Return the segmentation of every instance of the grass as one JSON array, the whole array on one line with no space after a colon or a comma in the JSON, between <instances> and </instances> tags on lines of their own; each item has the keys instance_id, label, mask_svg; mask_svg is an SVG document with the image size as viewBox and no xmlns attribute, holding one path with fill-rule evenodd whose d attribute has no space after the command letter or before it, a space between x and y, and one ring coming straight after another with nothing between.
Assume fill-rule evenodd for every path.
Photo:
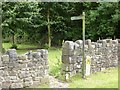
<instances>
[{"instance_id":1,"label":"grass","mask_svg":"<svg viewBox=\"0 0 120 90\"><path fill-rule=\"evenodd\" d=\"M17 53L19 54L23 54L27 52L27 51L31 51L29 50L27 50L31 48L32 49L36 49L37 47L37 45L31 44L17 44L18 48ZM7 49L6 50L10 48L12 45L12 43L3 43L2 46L3 44L3 48ZM34 51L36 50L31 50Z\"/></svg>"},{"instance_id":2,"label":"grass","mask_svg":"<svg viewBox=\"0 0 120 90\"><path fill-rule=\"evenodd\" d=\"M17 44L18 48L20 49L33 48L37 48L37 45L31 44ZM12 45L12 43L4 43L2 44L5 49L9 49Z\"/></svg>"},{"instance_id":3,"label":"grass","mask_svg":"<svg viewBox=\"0 0 120 90\"><path fill-rule=\"evenodd\" d=\"M69 88L118 88L118 68L111 68L113 69L106 70L103 72L97 72L96 74L92 74L88 77L87 78L86 80L83 80L80 75L77 75L73 77L72 78L69 83ZM61 61L61 57L62 53L61 52L61 48L51 48L48 50L49 54L48 56L49 62L49 74L54 76L58 78L60 77L61 63L62 65ZM22 50L18 50L16 51L20 54L22 54L30 50L26 50L25 48L27 47L28 48L33 48L31 49L35 48L36 49L37 47L37 45L29 44L18 44L18 48ZM3 43L3 47L6 49L10 48L11 47L11 43ZM42 85L44 86L40 86L39 88L45 88L49 87L46 85ZM36 51L37 50L32 50L32 51Z\"/></svg>"},{"instance_id":4,"label":"grass","mask_svg":"<svg viewBox=\"0 0 120 90\"><path fill-rule=\"evenodd\" d=\"M86 78L88 79L83 80L80 75L77 75L72 78L70 83L69 84L70 88L118 88L118 68L113 68L106 70L102 72L98 72L95 74L93 74L88 77Z\"/></svg>"},{"instance_id":5,"label":"grass","mask_svg":"<svg viewBox=\"0 0 120 90\"><path fill-rule=\"evenodd\" d=\"M60 75L61 63L61 49L53 48L49 49L48 53L49 52L48 56L49 60L49 67L50 65L49 70L49 74L54 76L57 77Z\"/></svg>"}]
</instances>

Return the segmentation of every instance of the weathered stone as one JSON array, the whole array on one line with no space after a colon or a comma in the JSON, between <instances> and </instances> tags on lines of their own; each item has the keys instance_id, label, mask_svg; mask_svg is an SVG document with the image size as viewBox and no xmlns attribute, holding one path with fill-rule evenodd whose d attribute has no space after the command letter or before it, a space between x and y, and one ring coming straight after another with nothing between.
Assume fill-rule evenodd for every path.
<instances>
[{"instance_id":1,"label":"weathered stone","mask_svg":"<svg viewBox=\"0 0 120 90\"><path fill-rule=\"evenodd\" d=\"M12 83L10 86L10 88L23 88L23 83Z\"/></svg>"},{"instance_id":2,"label":"weathered stone","mask_svg":"<svg viewBox=\"0 0 120 90\"><path fill-rule=\"evenodd\" d=\"M48 84L49 82L49 76L43 76L45 77L41 77L40 82L41 80L41 84Z\"/></svg>"},{"instance_id":3,"label":"weathered stone","mask_svg":"<svg viewBox=\"0 0 120 90\"><path fill-rule=\"evenodd\" d=\"M66 41L63 46L62 53L62 55L74 55L74 43L71 41Z\"/></svg>"},{"instance_id":4,"label":"weathered stone","mask_svg":"<svg viewBox=\"0 0 120 90\"><path fill-rule=\"evenodd\" d=\"M10 85L13 83L9 80L5 80L7 81L3 81L2 84L2 88L10 88Z\"/></svg>"},{"instance_id":5,"label":"weathered stone","mask_svg":"<svg viewBox=\"0 0 120 90\"><path fill-rule=\"evenodd\" d=\"M1 59L0 61L0 67L3 65Z\"/></svg>"},{"instance_id":6,"label":"weathered stone","mask_svg":"<svg viewBox=\"0 0 120 90\"><path fill-rule=\"evenodd\" d=\"M41 57L44 59L48 60L48 51L44 49L42 49L40 50L41 54Z\"/></svg>"},{"instance_id":7,"label":"weathered stone","mask_svg":"<svg viewBox=\"0 0 120 90\"><path fill-rule=\"evenodd\" d=\"M32 60L33 58L32 51L30 51L24 54L27 55L27 59Z\"/></svg>"},{"instance_id":8,"label":"weathered stone","mask_svg":"<svg viewBox=\"0 0 120 90\"><path fill-rule=\"evenodd\" d=\"M13 70L12 71L8 71L9 75L12 76L17 76L17 71Z\"/></svg>"},{"instance_id":9,"label":"weathered stone","mask_svg":"<svg viewBox=\"0 0 120 90\"><path fill-rule=\"evenodd\" d=\"M33 81L33 86L35 86L40 85L40 81Z\"/></svg>"},{"instance_id":10,"label":"weathered stone","mask_svg":"<svg viewBox=\"0 0 120 90\"><path fill-rule=\"evenodd\" d=\"M62 61L64 64L68 63L72 64L70 63L75 63L75 61L73 56L69 56L65 55L67 56L63 55L65 56L62 55Z\"/></svg>"},{"instance_id":11,"label":"weathered stone","mask_svg":"<svg viewBox=\"0 0 120 90\"><path fill-rule=\"evenodd\" d=\"M30 76L30 75L29 71L20 71L18 75L20 79L21 78L25 78Z\"/></svg>"},{"instance_id":12,"label":"weathered stone","mask_svg":"<svg viewBox=\"0 0 120 90\"><path fill-rule=\"evenodd\" d=\"M18 55L18 59L21 60L26 60L27 58L27 56L25 55Z\"/></svg>"},{"instance_id":13,"label":"weathered stone","mask_svg":"<svg viewBox=\"0 0 120 90\"><path fill-rule=\"evenodd\" d=\"M18 60L16 49L9 49L7 52L8 56L9 54L10 60L11 61Z\"/></svg>"},{"instance_id":14,"label":"weathered stone","mask_svg":"<svg viewBox=\"0 0 120 90\"><path fill-rule=\"evenodd\" d=\"M0 75L0 82L3 82L4 81L4 77L1 77Z\"/></svg>"},{"instance_id":15,"label":"weathered stone","mask_svg":"<svg viewBox=\"0 0 120 90\"><path fill-rule=\"evenodd\" d=\"M33 81L27 81L23 83L23 87L28 87L33 85Z\"/></svg>"},{"instance_id":16,"label":"weathered stone","mask_svg":"<svg viewBox=\"0 0 120 90\"><path fill-rule=\"evenodd\" d=\"M33 80L36 81L40 81L41 77L34 77Z\"/></svg>"},{"instance_id":17,"label":"weathered stone","mask_svg":"<svg viewBox=\"0 0 120 90\"><path fill-rule=\"evenodd\" d=\"M33 58L40 60L38 59L40 59L42 54L39 52L33 52L32 56L33 54Z\"/></svg>"},{"instance_id":18,"label":"weathered stone","mask_svg":"<svg viewBox=\"0 0 120 90\"><path fill-rule=\"evenodd\" d=\"M3 63L9 63L9 55L4 55L0 58L2 58Z\"/></svg>"},{"instance_id":19,"label":"weathered stone","mask_svg":"<svg viewBox=\"0 0 120 90\"><path fill-rule=\"evenodd\" d=\"M32 77L28 77L24 79L24 82L31 81L32 81Z\"/></svg>"},{"instance_id":20,"label":"weathered stone","mask_svg":"<svg viewBox=\"0 0 120 90\"><path fill-rule=\"evenodd\" d=\"M2 70L0 70L0 76L3 76L4 75L4 71Z\"/></svg>"},{"instance_id":21,"label":"weathered stone","mask_svg":"<svg viewBox=\"0 0 120 90\"><path fill-rule=\"evenodd\" d=\"M2 89L2 82L0 82L0 90Z\"/></svg>"},{"instance_id":22,"label":"weathered stone","mask_svg":"<svg viewBox=\"0 0 120 90\"><path fill-rule=\"evenodd\" d=\"M9 75L8 71L4 71L3 74L3 76L9 76Z\"/></svg>"},{"instance_id":23,"label":"weathered stone","mask_svg":"<svg viewBox=\"0 0 120 90\"><path fill-rule=\"evenodd\" d=\"M62 70L67 71L73 71L74 65L72 64L62 64Z\"/></svg>"}]
</instances>

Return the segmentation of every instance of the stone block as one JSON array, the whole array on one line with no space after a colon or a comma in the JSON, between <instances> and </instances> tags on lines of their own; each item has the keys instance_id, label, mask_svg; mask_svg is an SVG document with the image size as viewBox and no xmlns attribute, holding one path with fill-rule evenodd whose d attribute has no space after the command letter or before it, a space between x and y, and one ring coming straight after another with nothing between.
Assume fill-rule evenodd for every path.
<instances>
[{"instance_id":1,"label":"stone block","mask_svg":"<svg viewBox=\"0 0 120 90\"><path fill-rule=\"evenodd\" d=\"M12 83L10 86L10 88L23 88L23 83Z\"/></svg>"},{"instance_id":2,"label":"stone block","mask_svg":"<svg viewBox=\"0 0 120 90\"><path fill-rule=\"evenodd\" d=\"M62 55L74 55L74 42L70 41L66 41L63 46L62 51Z\"/></svg>"},{"instance_id":3,"label":"stone block","mask_svg":"<svg viewBox=\"0 0 120 90\"><path fill-rule=\"evenodd\" d=\"M31 74L30 75L29 71L20 71L18 74L19 78L25 78L30 76Z\"/></svg>"},{"instance_id":4,"label":"stone block","mask_svg":"<svg viewBox=\"0 0 120 90\"><path fill-rule=\"evenodd\" d=\"M30 67L34 66L33 65L33 63L32 62L28 62L27 66Z\"/></svg>"},{"instance_id":5,"label":"stone block","mask_svg":"<svg viewBox=\"0 0 120 90\"><path fill-rule=\"evenodd\" d=\"M33 86L37 86L40 85L40 81L33 81Z\"/></svg>"},{"instance_id":6,"label":"stone block","mask_svg":"<svg viewBox=\"0 0 120 90\"><path fill-rule=\"evenodd\" d=\"M40 59L42 54L39 52L33 52L32 54L33 58L34 58L38 60Z\"/></svg>"},{"instance_id":7,"label":"stone block","mask_svg":"<svg viewBox=\"0 0 120 90\"><path fill-rule=\"evenodd\" d=\"M82 47L83 43L82 45L83 41L82 40L78 40L74 43L76 43L80 46Z\"/></svg>"},{"instance_id":8,"label":"stone block","mask_svg":"<svg viewBox=\"0 0 120 90\"><path fill-rule=\"evenodd\" d=\"M9 76L9 74L7 70L4 70L3 75L4 76Z\"/></svg>"},{"instance_id":9,"label":"stone block","mask_svg":"<svg viewBox=\"0 0 120 90\"><path fill-rule=\"evenodd\" d=\"M27 82L23 82L23 87L28 87L33 85L33 81L25 81Z\"/></svg>"},{"instance_id":10,"label":"stone block","mask_svg":"<svg viewBox=\"0 0 120 90\"><path fill-rule=\"evenodd\" d=\"M0 76L0 82L6 81L4 79L4 77Z\"/></svg>"},{"instance_id":11,"label":"stone block","mask_svg":"<svg viewBox=\"0 0 120 90\"><path fill-rule=\"evenodd\" d=\"M10 61L18 60L16 49L10 49L5 53L9 55Z\"/></svg>"},{"instance_id":12,"label":"stone block","mask_svg":"<svg viewBox=\"0 0 120 90\"><path fill-rule=\"evenodd\" d=\"M62 70L64 71L68 71L66 72L70 71L73 71L74 67L74 64L62 64Z\"/></svg>"},{"instance_id":13,"label":"stone block","mask_svg":"<svg viewBox=\"0 0 120 90\"><path fill-rule=\"evenodd\" d=\"M27 55L18 55L18 59L21 60L26 60L27 59Z\"/></svg>"},{"instance_id":14,"label":"stone block","mask_svg":"<svg viewBox=\"0 0 120 90\"><path fill-rule=\"evenodd\" d=\"M34 52L30 51L24 54L27 56L27 59L32 60L33 58L33 57L32 53Z\"/></svg>"},{"instance_id":15,"label":"stone block","mask_svg":"<svg viewBox=\"0 0 120 90\"><path fill-rule=\"evenodd\" d=\"M82 56L76 56L76 62L79 62L77 63L82 62Z\"/></svg>"},{"instance_id":16,"label":"stone block","mask_svg":"<svg viewBox=\"0 0 120 90\"><path fill-rule=\"evenodd\" d=\"M3 55L1 58L3 63L9 63L9 55Z\"/></svg>"},{"instance_id":17,"label":"stone block","mask_svg":"<svg viewBox=\"0 0 120 90\"><path fill-rule=\"evenodd\" d=\"M7 81L3 81L2 84L2 88L10 88L10 85L13 83L9 80L5 80Z\"/></svg>"},{"instance_id":18,"label":"stone block","mask_svg":"<svg viewBox=\"0 0 120 90\"><path fill-rule=\"evenodd\" d=\"M49 82L49 76L43 76L45 77L41 77L40 82L41 80L41 84L48 84Z\"/></svg>"},{"instance_id":19,"label":"stone block","mask_svg":"<svg viewBox=\"0 0 120 90\"><path fill-rule=\"evenodd\" d=\"M35 77L34 76L33 81L40 81L41 79L41 77Z\"/></svg>"},{"instance_id":20,"label":"stone block","mask_svg":"<svg viewBox=\"0 0 120 90\"><path fill-rule=\"evenodd\" d=\"M41 54L41 57L44 59L48 60L48 51L44 49L42 49L40 50ZM39 51L38 50L38 52L39 52Z\"/></svg>"},{"instance_id":21,"label":"stone block","mask_svg":"<svg viewBox=\"0 0 120 90\"><path fill-rule=\"evenodd\" d=\"M2 82L0 82L0 90L2 89Z\"/></svg>"},{"instance_id":22,"label":"stone block","mask_svg":"<svg viewBox=\"0 0 120 90\"><path fill-rule=\"evenodd\" d=\"M1 60L0 59L0 68L3 64Z\"/></svg>"},{"instance_id":23,"label":"stone block","mask_svg":"<svg viewBox=\"0 0 120 90\"><path fill-rule=\"evenodd\" d=\"M12 71L8 71L9 75L12 76L17 76L17 71L13 70Z\"/></svg>"},{"instance_id":24,"label":"stone block","mask_svg":"<svg viewBox=\"0 0 120 90\"><path fill-rule=\"evenodd\" d=\"M24 82L31 81L33 81L32 77L26 77L28 78L24 78Z\"/></svg>"},{"instance_id":25,"label":"stone block","mask_svg":"<svg viewBox=\"0 0 120 90\"><path fill-rule=\"evenodd\" d=\"M72 56L66 56L68 55L64 56L66 55L62 55L62 61L64 64L68 64L69 63L70 64L75 63L74 57Z\"/></svg>"}]
</instances>

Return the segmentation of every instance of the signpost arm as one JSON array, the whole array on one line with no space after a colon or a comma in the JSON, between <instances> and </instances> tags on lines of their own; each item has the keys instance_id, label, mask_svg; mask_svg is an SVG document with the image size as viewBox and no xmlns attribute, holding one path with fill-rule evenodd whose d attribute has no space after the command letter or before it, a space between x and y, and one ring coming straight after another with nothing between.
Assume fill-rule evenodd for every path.
<instances>
[{"instance_id":1,"label":"signpost arm","mask_svg":"<svg viewBox=\"0 0 120 90\"><path fill-rule=\"evenodd\" d=\"M83 62L82 67L82 78L86 79L85 78L85 12L83 12L83 19L82 17L83 21L82 19L83 23L82 22L83 26L82 24L83 28L83 32L82 30L83 34L83 57L82 64Z\"/></svg>"}]
</instances>

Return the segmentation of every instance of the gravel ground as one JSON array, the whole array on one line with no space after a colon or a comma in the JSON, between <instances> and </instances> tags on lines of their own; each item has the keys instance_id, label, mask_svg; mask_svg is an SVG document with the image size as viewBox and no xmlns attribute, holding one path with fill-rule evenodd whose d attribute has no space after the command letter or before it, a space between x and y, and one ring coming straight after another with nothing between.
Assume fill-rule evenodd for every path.
<instances>
[{"instance_id":1,"label":"gravel ground","mask_svg":"<svg viewBox=\"0 0 120 90\"><path fill-rule=\"evenodd\" d=\"M66 83L57 79L52 76L49 76L50 83L49 86L51 88L68 88L69 84L68 86L68 83Z\"/></svg>"}]
</instances>

